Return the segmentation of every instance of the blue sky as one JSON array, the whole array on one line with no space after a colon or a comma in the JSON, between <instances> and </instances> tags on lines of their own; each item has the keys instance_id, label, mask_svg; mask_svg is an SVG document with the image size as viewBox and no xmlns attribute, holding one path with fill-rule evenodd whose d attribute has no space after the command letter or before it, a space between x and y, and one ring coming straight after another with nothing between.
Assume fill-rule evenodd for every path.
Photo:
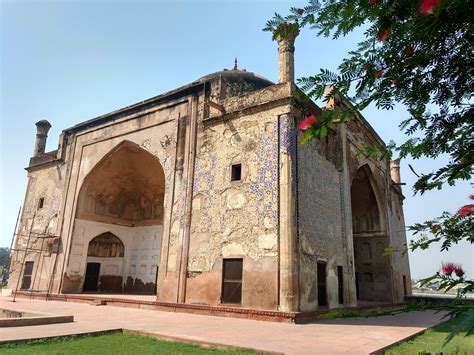
<instances>
[{"instance_id":1,"label":"blue sky","mask_svg":"<svg viewBox=\"0 0 474 355\"><path fill-rule=\"evenodd\" d=\"M290 6L305 6L302 1L117 1L18 1L2 0L0 4L1 61L0 66L1 90L0 103L1 115L0 138L0 246L9 246L13 231L17 212L23 201L26 184L26 167L33 150L35 131L34 123L40 119L47 119L52 123L47 150L56 149L61 130L77 123L159 94L190 82L208 73L232 67L234 57L238 57L239 67L255 72L273 81L277 81L277 47L270 34L262 31L266 21L276 12L285 14ZM442 158L437 160L402 161L402 180L408 184L405 188L405 217L408 224L438 216L443 210L452 211L469 202L468 196L473 191L469 183L463 182L442 191L427 192L423 197L412 196L411 187L416 178L406 165L410 162L418 172L428 172L446 161ZM336 41L316 38L314 32L307 30L301 33L296 42L295 67L297 77L311 74L322 68L334 69L343 57L355 44L361 36L360 32ZM410 255L412 276L416 278L429 275L437 269L442 261L461 261L470 278L474 277L474 251L472 245L465 243L453 247L449 252L441 253L437 247ZM401 106L392 111L379 111L369 106L363 113L385 141L393 140L401 142L404 137L396 127L405 116L406 112Z\"/></svg>"}]
</instances>

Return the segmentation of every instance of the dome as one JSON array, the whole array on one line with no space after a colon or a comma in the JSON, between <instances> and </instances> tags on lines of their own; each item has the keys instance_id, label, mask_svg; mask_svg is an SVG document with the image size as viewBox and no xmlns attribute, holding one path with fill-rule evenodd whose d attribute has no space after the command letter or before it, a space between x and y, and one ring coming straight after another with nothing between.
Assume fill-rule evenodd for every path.
<instances>
[{"instance_id":1,"label":"dome","mask_svg":"<svg viewBox=\"0 0 474 355\"><path fill-rule=\"evenodd\" d=\"M216 72L202 77L197 80L197 82L207 82L205 81L215 82L218 86L222 80L221 94L223 99L249 93L275 84L267 79L252 72L249 72L244 69L235 69L229 70L225 69L222 71ZM224 93L222 89L225 89Z\"/></svg>"}]
</instances>

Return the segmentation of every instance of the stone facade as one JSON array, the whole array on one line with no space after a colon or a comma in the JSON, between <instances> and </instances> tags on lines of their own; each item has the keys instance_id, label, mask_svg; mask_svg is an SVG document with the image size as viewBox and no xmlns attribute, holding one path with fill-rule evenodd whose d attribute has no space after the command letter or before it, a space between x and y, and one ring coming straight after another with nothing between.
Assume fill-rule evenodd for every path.
<instances>
[{"instance_id":1,"label":"stone facade","mask_svg":"<svg viewBox=\"0 0 474 355\"><path fill-rule=\"evenodd\" d=\"M234 68L206 76L184 87L63 130L57 152L44 152L49 123L40 120L34 156L28 167L28 185L11 267L10 286L52 293L111 292L156 294L161 302L212 305L239 303L244 308L290 311L313 311L323 307L355 306L359 301L402 302L404 294L411 293L408 259L399 255L382 256L383 249L390 245L401 246L406 242L399 174L399 168L383 161L365 158L358 153L364 143L383 143L362 116L354 117L348 124L334 127L326 138L301 144L297 125L308 113L317 114L321 111L313 102L298 99L294 83L293 38L280 41L280 83L275 84L255 74ZM32 273L25 266L25 262L33 262Z\"/></svg>"}]
</instances>

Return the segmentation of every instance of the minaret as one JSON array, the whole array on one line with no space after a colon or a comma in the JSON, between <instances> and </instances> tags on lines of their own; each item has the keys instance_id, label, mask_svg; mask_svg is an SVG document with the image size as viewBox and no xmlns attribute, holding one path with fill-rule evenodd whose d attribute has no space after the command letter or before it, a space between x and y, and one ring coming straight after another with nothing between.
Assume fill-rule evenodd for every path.
<instances>
[{"instance_id":1,"label":"minaret","mask_svg":"<svg viewBox=\"0 0 474 355\"><path fill-rule=\"evenodd\" d=\"M295 49L294 44L295 40L299 33L299 31L295 31L292 33L286 34L284 37L280 36L277 37L279 57L278 59L279 63L279 83L288 82L294 82L295 78L294 67L294 53Z\"/></svg>"},{"instance_id":2,"label":"minaret","mask_svg":"<svg viewBox=\"0 0 474 355\"><path fill-rule=\"evenodd\" d=\"M33 157L37 157L42 155L45 151L45 150L47 139L48 132L51 127L51 124L46 120L41 120L36 123L37 130L34 150Z\"/></svg>"},{"instance_id":3,"label":"minaret","mask_svg":"<svg viewBox=\"0 0 474 355\"><path fill-rule=\"evenodd\" d=\"M390 161L390 173L392 181L396 183L396 184L400 184L401 183L400 170L400 158Z\"/></svg>"}]
</instances>

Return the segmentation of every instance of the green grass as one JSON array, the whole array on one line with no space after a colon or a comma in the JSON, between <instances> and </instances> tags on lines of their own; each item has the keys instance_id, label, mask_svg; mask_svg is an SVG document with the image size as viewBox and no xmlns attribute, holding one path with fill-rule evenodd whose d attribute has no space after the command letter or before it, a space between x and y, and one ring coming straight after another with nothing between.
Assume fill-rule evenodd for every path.
<instances>
[{"instance_id":1,"label":"green grass","mask_svg":"<svg viewBox=\"0 0 474 355\"><path fill-rule=\"evenodd\" d=\"M474 311L470 311L456 318L451 319L433 328L427 330L427 331L411 340L402 343L387 350L385 354L442 354L446 355L451 354L474 354L474 334L468 335L468 331L474 327Z\"/></svg>"},{"instance_id":2,"label":"green grass","mask_svg":"<svg viewBox=\"0 0 474 355\"><path fill-rule=\"evenodd\" d=\"M383 309L379 308L379 307L367 310L355 310L347 308L338 308L330 310L320 315L318 319L329 319L348 318L367 317L378 317L386 315L391 315L410 311L412 309L405 306L403 307L399 307Z\"/></svg>"},{"instance_id":3,"label":"green grass","mask_svg":"<svg viewBox=\"0 0 474 355\"><path fill-rule=\"evenodd\" d=\"M74 337L40 340L27 343L0 345L0 354L72 354L111 354L115 355L120 354L209 354L217 355L222 354L256 354L255 352L229 349L227 350L204 347L197 345L155 339L155 338L117 332L117 333L95 336Z\"/></svg>"}]
</instances>

